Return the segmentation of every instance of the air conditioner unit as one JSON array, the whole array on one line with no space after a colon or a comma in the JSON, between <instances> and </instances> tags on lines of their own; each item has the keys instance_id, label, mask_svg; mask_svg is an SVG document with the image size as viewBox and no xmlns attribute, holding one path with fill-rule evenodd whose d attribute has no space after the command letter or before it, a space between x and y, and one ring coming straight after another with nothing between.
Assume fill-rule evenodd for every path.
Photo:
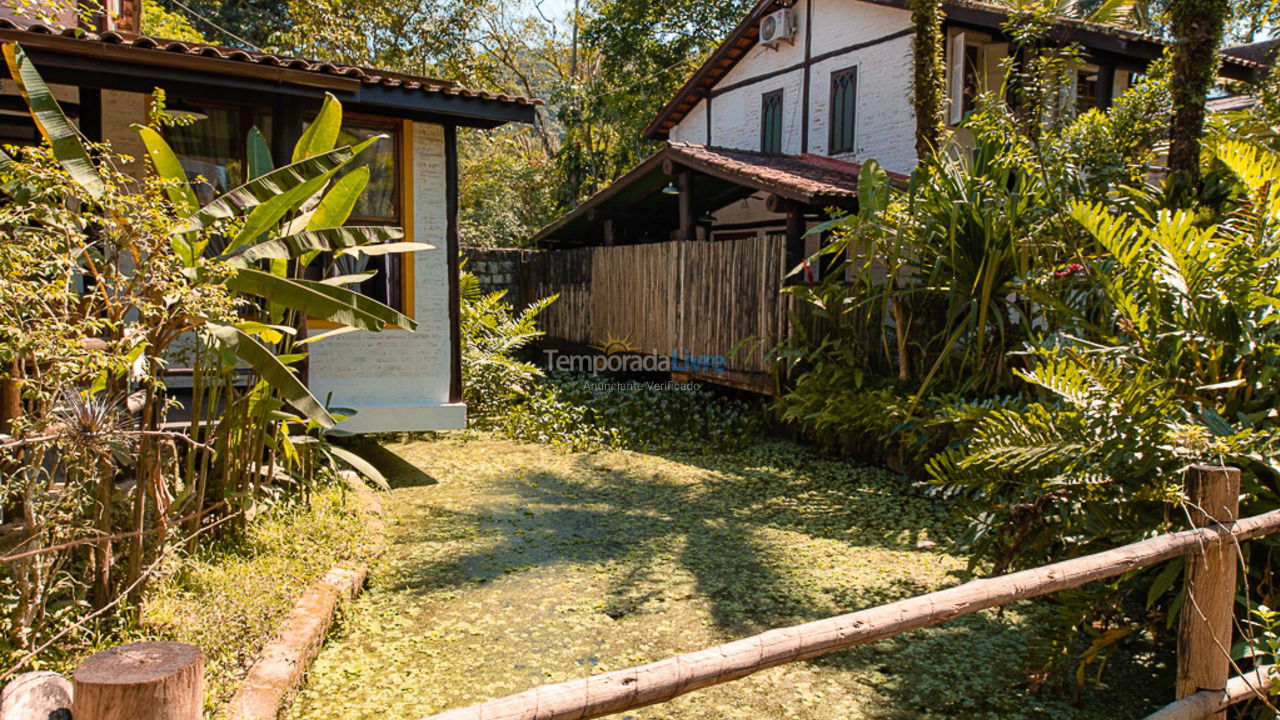
<instances>
[{"instance_id":1,"label":"air conditioner unit","mask_svg":"<svg viewBox=\"0 0 1280 720\"><path fill-rule=\"evenodd\" d=\"M782 9L765 16L760 22L759 43L763 46L773 48L784 42L792 42L798 28L793 11L789 9Z\"/></svg>"}]
</instances>

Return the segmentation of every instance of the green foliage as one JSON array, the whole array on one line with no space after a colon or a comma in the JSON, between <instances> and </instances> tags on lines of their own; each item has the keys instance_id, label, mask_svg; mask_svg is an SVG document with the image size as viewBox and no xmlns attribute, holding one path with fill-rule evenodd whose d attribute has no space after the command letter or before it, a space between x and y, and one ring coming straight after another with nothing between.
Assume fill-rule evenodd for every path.
<instances>
[{"instance_id":1,"label":"green foliage","mask_svg":"<svg viewBox=\"0 0 1280 720\"><path fill-rule=\"evenodd\" d=\"M163 39L176 40L193 43L204 43L209 42L184 14L167 9L156 0L142 0L143 6L143 14L141 28L143 34Z\"/></svg>"},{"instance_id":2,"label":"green foliage","mask_svg":"<svg viewBox=\"0 0 1280 720\"><path fill-rule=\"evenodd\" d=\"M464 271L460 278L460 330L462 341L463 395L473 422L489 423L495 415L510 411L512 404L526 398L534 380L542 375L538 366L517 359L520 351L543 334L536 326L537 316L556 300L557 296L545 298L516 313L506 298L506 290L483 294L476 276Z\"/></svg>"},{"instance_id":3,"label":"green foliage","mask_svg":"<svg viewBox=\"0 0 1280 720\"><path fill-rule=\"evenodd\" d=\"M260 175L200 208L176 156L155 127L138 127L155 173L139 179L118 170L129 161L106 145L86 145L18 45L4 45L10 68L47 143L0 157L0 273L0 381L16 386L22 396L17 418L5 407L6 435L0 440L0 460L5 466L0 502L21 509L22 539L15 549L33 553L5 566L0 650L21 669L57 639L70 648L92 631L77 623L90 607L105 612L127 597L135 602L169 553L200 534L203 516L218 515L240 527L284 487L309 488L332 476L341 462L363 470L358 459L329 449L324 432L343 416L315 398L297 374L307 348L294 338L308 316L377 332L389 324L412 330L413 320L346 287L306 278L307 266L322 250L334 255L421 250L421 244L401 242L398 229L346 227L344 208L362 188L330 181L364 147L334 149L329 126L340 121L341 107L332 99L319 130L306 136L294 164ZM187 365L191 379L188 421L171 423L166 374L177 362ZM122 475L137 485L128 495L115 488ZM310 225L316 207L326 208L321 226ZM126 541L93 542L124 533Z\"/></svg>"},{"instance_id":4,"label":"green foliage","mask_svg":"<svg viewBox=\"0 0 1280 720\"><path fill-rule=\"evenodd\" d=\"M548 444L572 451L612 448L626 448L699 453L737 449L751 442L760 430L761 416L759 410L746 403L726 398L693 386L621 381L595 376L554 372L536 384L526 399L512 407L496 425L499 430L515 439Z\"/></svg>"}]
</instances>

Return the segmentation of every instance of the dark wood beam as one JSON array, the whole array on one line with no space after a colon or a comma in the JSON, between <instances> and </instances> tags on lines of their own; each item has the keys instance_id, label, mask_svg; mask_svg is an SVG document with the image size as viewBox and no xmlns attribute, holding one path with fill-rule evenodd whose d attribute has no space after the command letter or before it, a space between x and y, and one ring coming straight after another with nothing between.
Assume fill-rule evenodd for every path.
<instances>
[{"instance_id":1,"label":"dark wood beam","mask_svg":"<svg viewBox=\"0 0 1280 720\"><path fill-rule=\"evenodd\" d=\"M676 182L680 192L679 197L679 238L684 241L697 241L697 218L698 214L696 204L694 178L694 174L687 170L676 174Z\"/></svg>"}]
</instances>

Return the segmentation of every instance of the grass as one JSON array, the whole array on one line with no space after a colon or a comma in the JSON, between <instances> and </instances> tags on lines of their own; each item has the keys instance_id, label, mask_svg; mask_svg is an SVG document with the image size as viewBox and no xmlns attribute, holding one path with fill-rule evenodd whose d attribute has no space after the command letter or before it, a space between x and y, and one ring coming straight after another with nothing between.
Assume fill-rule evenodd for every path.
<instances>
[{"instance_id":1,"label":"grass","mask_svg":"<svg viewBox=\"0 0 1280 720\"><path fill-rule=\"evenodd\" d=\"M824 459L812 449L781 441L762 442L743 452L690 456L660 456L630 452L568 453L481 436L455 436L442 439L390 444L386 448L419 472L403 479L383 505L392 511L388 551L374 569L371 588L350 607L286 714L292 720L420 717L545 684L632 666L762 631L887 602L967 580L964 558L919 546L926 539L946 547L954 532L945 510L890 472ZM1089 694L1081 708L1062 701L1030 698L1023 693L1026 607L985 613L869 646L781 667L620 716L634 720L664 718L844 720L848 718L1134 718L1160 706L1162 685L1140 666L1114 669L1106 676L1120 681Z\"/></svg>"},{"instance_id":2,"label":"grass","mask_svg":"<svg viewBox=\"0 0 1280 720\"><path fill-rule=\"evenodd\" d=\"M286 502L252 520L243 538L210 543L172 563L164 576L151 586L136 619L121 637L112 637L110 645L146 640L170 640L197 645L205 651L205 715L212 715L228 700L247 669L307 587L339 563L368 563L376 549L365 514L358 506L354 492L336 484L313 493L309 498Z\"/></svg>"}]
</instances>

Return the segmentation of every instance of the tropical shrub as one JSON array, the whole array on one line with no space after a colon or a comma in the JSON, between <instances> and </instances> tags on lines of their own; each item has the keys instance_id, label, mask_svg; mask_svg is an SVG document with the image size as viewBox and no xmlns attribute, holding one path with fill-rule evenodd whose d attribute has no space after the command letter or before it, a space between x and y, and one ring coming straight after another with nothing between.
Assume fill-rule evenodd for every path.
<instances>
[{"instance_id":1,"label":"tropical shrub","mask_svg":"<svg viewBox=\"0 0 1280 720\"><path fill-rule=\"evenodd\" d=\"M1044 279L1046 293L1068 295L1072 285L1091 285L1098 302L1081 310L1060 302L1061 327L1080 327L1079 333L1058 332L1026 350L1027 367L1015 373L1040 392L1024 407L977 413L959 409L976 425L962 446L931 461L929 469L943 495L961 503L972 520L970 542L975 562L992 562L999 572L1096 552L1186 525L1182 475L1192 463L1231 464L1245 469L1244 512L1259 513L1280 506L1280 449L1275 378L1280 374L1280 201L1280 154L1251 141L1217 138L1211 146L1214 160L1229 169L1238 182L1237 210L1220 222L1207 221L1195 211L1162 209L1159 190L1129 192L1127 204L1072 203L1069 216L1097 242L1100 252L1084 259L1083 272ZM1090 642L1095 650L1138 628L1158 629L1177 615L1181 599L1175 591L1179 562L1117 581L1088 595L1087 614L1074 613L1072 625L1108 629ZM1265 559L1248 564L1264 603L1274 605L1274 570Z\"/></svg>"},{"instance_id":2,"label":"tropical shrub","mask_svg":"<svg viewBox=\"0 0 1280 720\"><path fill-rule=\"evenodd\" d=\"M537 366L519 359L520 352L544 333L537 328L537 316L558 297L544 298L516 313L506 297L506 291L482 293L477 277L464 271L460 278L460 330L462 347L463 393L471 417L483 424L527 395L533 380L543 374Z\"/></svg>"},{"instance_id":3,"label":"tropical shrub","mask_svg":"<svg viewBox=\"0 0 1280 720\"><path fill-rule=\"evenodd\" d=\"M549 444L571 451L618 449L652 450L696 453L739 449L752 440L760 430L762 414L748 404L694 386L615 380L599 376L552 372L537 382L526 399L512 407L497 424L498 429L513 439Z\"/></svg>"},{"instance_id":4,"label":"tropical shrub","mask_svg":"<svg viewBox=\"0 0 1280 720\"><path fill-rule=\"evenodd\" d=\"M322 404L299 378L307 344L324 338L299 336L307 317L331 320L349 329L413 328L411 319L344 286L367 276L340 276L332 271L337 256L417 250L420 245L400 242L400 230L345 225L368 173L339 174L363 148L335 147L342 107L330 97L298 143L291 165L274 169L260 132L252 134L248 182L202 207L178 161L156 126L137 126L155 172L140 180L119 171L127 159L81 138L19 46L5 44L6 61L47 143L38 148L0 153L0 371L6 402L0 412L1 501L20 521L15 543L7 549L0 595L0 647L23 666L56 640L63 649L92 636L91 618L103 618L126 597L135 601L167 553L215 527L235 528L288 485L305 488L323 479L339 460L378 478L369 465L324 440L341 413ZM189 363L192 384L189 422L169 422L176 403L165 381L171 365ZM321 258L327 263L318 280L307 277L307 266Z\"/></svg>"}]
</instances>

